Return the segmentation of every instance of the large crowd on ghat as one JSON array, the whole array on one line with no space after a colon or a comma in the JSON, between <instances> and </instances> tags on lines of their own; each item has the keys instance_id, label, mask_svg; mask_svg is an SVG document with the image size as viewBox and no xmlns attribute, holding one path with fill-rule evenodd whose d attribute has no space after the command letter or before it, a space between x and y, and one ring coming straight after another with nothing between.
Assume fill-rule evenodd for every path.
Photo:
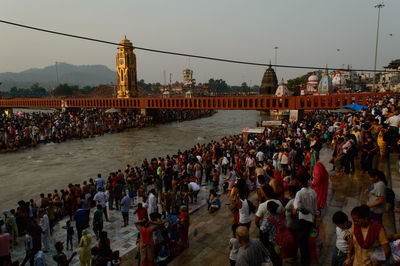
<instances>
[{"instance_id":1,"label":"large crowd on ghat","mask_svg":"<svg viewBox=\"0 0 400 266\"><path fill-rule=\"evenodd\" d=\"M334 169L336 175L347 175L360 166L370 179L371 187L365 192L368 197L367 204L359 204L348 214L338 210L331 218L336 227L336 244L331 265L386 265L399 263L400 248L399 244L400 234L387 235L382 223L382 216L387 211L385 203L394 201L384 173L374 168L373 160L398 150L400 116L397 99L387 99L371 103L366 110L344 114L324 111L310 112L299 122L285 122L279 127L267 127L263 135L251 136L245 141L242 135L229 136L203 145L198 144L188 151L178 151L175 155L144 160L142 165L130 166L109 174L105 179L102 174L81 184L70 184L63 190L41 195L40 202L20 200L16 210L5 211L1 222L0 249L0 262L4 265L11 265L10 251L17 240L25 240L26 256L22 264L44 265L43 256L54 246L57 252L52 258L55 264L68 265L72 258L65 255L63 242L52 243L52 228L62 217L69 216L71 221L66 225L66 249L72 248L71 239L79 239L79 258L81 265L118 265L120 261L118 250L113 250L102 224L109 219L107 210L115 208L120 210L125 226L136 226L138 230L137 245L139 265L154 265L160 263L160 258L172 258L189 247L189 233L190 219L188 210L191 203L195 201L202 186L209 186L208 208L210 213L222 212L220 198L223 193L228 193L230 200L229 208L232 214L232 237L229 241L230 253L226 260L228 264L240 266L267 263L274 265L309 265L317 255L315 242L320 238L318 231L319 222L326 206L329 181L328 167ZM319 153L324 146L329 147L332 155L328 165L319 161ZM258 238L250 239L249 228L255 225L259 230ZM132 223L129 219L129 212L134 212L138 219ZM257 202L249 200L251 193L257 194ZM93 219L89 220L89 212L94 212Z\"/></svg>"},{"instance_id":2,"label":"large crowd on ghat","mask_svg":"<svg viewBox=\"0 0 400 266\"><path fill-rule=\"evenodd\" d=\"M133 111L121 112L109 112L97 109L91 110L84 110L76 112L59 112L59 111L48 113L24 113L20 112L8 115L4 112L0 112L0 153L15 151L22 148L33 147L39 143L56 142L62 142L68 140L92 137L106 133L117 133L132 128L138 128L150 126L154 123L188 120L211 114L213 111L207 110L201 112L196 110L156 110L155 116L145 116Z\"/></svg>"}]
</instances>

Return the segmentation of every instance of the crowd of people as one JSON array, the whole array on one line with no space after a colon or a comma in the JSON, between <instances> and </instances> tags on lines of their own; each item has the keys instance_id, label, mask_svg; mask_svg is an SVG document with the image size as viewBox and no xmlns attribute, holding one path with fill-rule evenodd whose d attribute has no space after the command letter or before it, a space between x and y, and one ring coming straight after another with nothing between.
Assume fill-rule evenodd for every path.
<instances>
[{"instance_id":1,"label":"crowd of people","mask_svg":"<svg viewBox=\"0 0 400 266\"><path fill-rule=\"evenodd\" d=\"M326 207L329 182L329 174L324 163L319 160L320 151L324 145L332 149L331 163L338 176L354 172L359 158L362 171L367 173L372 186L364 192L369 196L367 203L354 208L351 213L352 223L344 212L336 212L331 219L336 226L336 247L332 260L332 265L368 265L395 260L395 242L388 242L397 239L398 235L388 237L382 224L387 202L395 203L387 186L385 174L374 167L374 159L378 156L384 157L389 152L397 152L400 119L396 98L379 102L374 102L364 111L345 114L322 111L307 113L301 121L291 123L285 122L279 127L267 127L262 135L252 135L245 141L242 135L229 136L206 144L197 144L191 150L179 151L175 155L144 160L141 166L127 166L124 171L111 172L106 180L99 174L97 178L84 181L83 186L70 184L67 189L42 196L38 207L33 200L29 202L20 201L18 209L5 213L4 229L8 232L1 235L0 240L7 237L12 242L17 240L17 235L26 234L26 239L32 239L32 248L27 245L27 260L40 258L40 254L50 250L51 227L57 220L66 215L74 222L78 237L81 266L91 260L92 265L103 265L104 261L118 265L119 253L112 251L103 224L108 218L107 209L120 209L124 222L122 226L131 226L128 213L133 206L137 219L133 224L138 228L137 255L140 265L153 265L168 260L189 246L189 208L191 203L197 201L197 196L203 185L209 186L208 207L211 213L222 211L220 197L223 192L228 193L230 201L229 207L233 216L230 261L231 265L260 265L265 262L274 265L308 265L319 257L321 237L318 230L320 221ZM57 254L53 257L61 266L72 259L64 255L62 243L56 243ZM250 240L249 230L253 221L251 213L255 213L254 224L259 230L259 238ZM90 229L96 234L99 244L89 251L91 244ZM67 235L74 235L73 226L66 224ZM91 223L88 218L92 207L96 209ZM252 190L257 195L257 203L250 200ZM9 253L0 255L0 259L4 259ZM67 240L67 249L71 245Z\"/></svg>"},{"instance_id":2,"label":"crowd of people","mask_svg":"<svg viewBox=\"0 0 400 266\"><path fill-rule=\"evenodd\" d=\"M302 121L288 125L277 131L267 129L265 136L252 139L248 142L250 152L243 158L246 167L242 169L235 164L228 175L228 187L233 217L232 231L234 236L229 242L231 249L230 257L231 265L259 265L267 261L274 265L308 265L313 261L317 262L321 249L321 237L319 233L319 225L326 205L330 176L324 164L318 160L322 145L332 148L332 158L330 162L337 177L352 173L356 170L355 160L359 159L361 173L365 173L370 182L370 188L365 190L367 202L354 207L350 214L352 219L348 219L348 215L341 211L336 212L331 219L336 226L336 245L331 262L326 262L322 264L341 265L398 265L400 261L399 234L388 236L383 225L383 214L395 206L393 190L389 189L385 174L375 168L377 156L386 161L388 152L398 152L400 116L395 99L372 103L369 108L359 113L335 114L324 112L309 113ZM249 240L249 230L252 223L251 213L255 214L254 223L259 230L259 239ZM248 198L251 190L257 186L257 204L253 204ZM296 257L300 249L300 260Z\"/></svg>"},{"instance_id":3,"label":"crowd of people","mask_svg":"<svg viewBox=\"0 0 400 266\"><path fill-rule=\"evenodd\" d=\"M106 133L117 133L128 129L146 127L151 126L155 123L164 123L174 121L178 121L189 120L211 115L214 112L210 110L170 110L166 109L152 110L151 115L144 116L136 111L113 112L109 112L100 109L86 110L84 109L75 111L63 112L58 111L49 113L24 113L10 114L0 111L0 152L4 153L17 150L22 148L33 147L39 143L56 142L61 142L72 139L79 139L92 137Z\"/></svg>"}]
</instances>

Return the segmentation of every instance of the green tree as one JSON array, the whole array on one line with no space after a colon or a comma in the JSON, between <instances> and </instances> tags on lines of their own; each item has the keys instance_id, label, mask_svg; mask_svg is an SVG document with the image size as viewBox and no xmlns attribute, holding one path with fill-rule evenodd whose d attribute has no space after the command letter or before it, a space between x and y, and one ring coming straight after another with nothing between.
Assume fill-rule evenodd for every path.
<instances>
[{"instance_id":1,"label":"green tree","mask_svg":"<svg viewBox=\"0 0 400 266\"><path fill-rule=\"evenodd\" d=\"M254 85L249 89L254 92L259 92L260 86L258 85Z\"/></svg>"},{"instance_id":2,"label":"green tree","mask_svg":"<svg viewBox=\"0 0 400 266\"><path fill-rule=\"evenodd\" d=\"M72 95L74 91L79 91L79 87L75 85L69 86L71 85L65 84L60 84L54 89L53 94L53 95L58 96L68 96Z\"/></svg>"},{"instance_id":3,"label":"green tree","mask_svg":"<svg viewBox=\"0 0 400 266\"><path fill-rule=\"evenodd\" d=\"M227 82L221 79L215 80L212 77L209 81L209 90L212 92L218 92L216 93L226 92L230 91L230 89L228 85L225 83Z\"/></svg>"},{"instance_id":4,"label":"green tree","mask_svg":"<svg viewBox=\"0 0 400 266\"><path fill-rule=\"evenodd\" d=\"M30 92L38 93L43 94L45 94L46 93L46 89L40 86L39 87L39 83L34 83L30 88Z\"/></svg>"},{"instance_id":5,"label":"green tree","mask_svg":"<svg viewBox=\"0 0 400 266\"><path fill-rule=\"evenodd\" d=\"M250 90L250 89L247 84L248 83L244 82L242 83L240 88L242 92L249 92Z\"/></svg>"},{"instance_id":6,"label":"green tree","mask_svg":"<svg viewBox=\"0 0 400 266\"><path fill-rule=\"evenodd\" d=\"M151 92L151 87L152 87L150 83L146 83L142 78L141 80L139 80L137 84L139 88L148 92Z\"/></svg>"}]
</instances>

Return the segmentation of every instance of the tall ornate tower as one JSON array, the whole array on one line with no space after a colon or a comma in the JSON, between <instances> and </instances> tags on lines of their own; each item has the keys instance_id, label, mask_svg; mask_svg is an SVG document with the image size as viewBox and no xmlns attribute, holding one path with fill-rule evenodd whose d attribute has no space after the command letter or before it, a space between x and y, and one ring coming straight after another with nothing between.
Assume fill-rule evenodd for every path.
<instances>
[{"instance_id":1,"label":"tall ornate tower","mask_svg":"<svg viewBox=\"0 0 400 266\"><path fill-rule=\"evenodd\" d=\"M265 96L273 96L278 85L277 77L276 76L275 72L270 65L266 70L264 74L260 88L259 94Z\"/></svg>"},{"instance_id":2,"label":"tall ornate tower","mask_svg":"<svg viewBox=\"0 0 400 266\"><path fill-rule=\"evenodd\" d=\"M117 82L118 82L117 89L117 97L122 98L137 97L137 81L136 62L136 58L133 52L133 46L131 42L127 40L125 35L125 39L121 41L118 48L118 52L116 57L117 71L117 77L118 75Z\"/></svg>"}]
</instances>

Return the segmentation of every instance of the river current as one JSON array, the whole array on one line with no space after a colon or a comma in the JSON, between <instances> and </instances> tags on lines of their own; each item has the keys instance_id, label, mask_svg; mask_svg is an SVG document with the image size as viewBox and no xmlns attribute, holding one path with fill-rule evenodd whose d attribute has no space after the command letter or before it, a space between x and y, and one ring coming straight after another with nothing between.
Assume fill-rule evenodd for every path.
<instances>
[{"instance_id":1,"label":"river current","mask_svg":"<svg viewBox=\"0 0 400 266\"><path fill-rule=\"evenodd\" d=\"M66 188L69 183L81 183L91 177L95 178L99 172L106 178L109 173L119 169L124 170L127 164L140 166L143 159L175 154L179 149L183 150L191 148L198 143L202 144L214 140L218 140L225 136L237 134L246 126L255 126L256 122L261 120L260 112L254 111L231 110L227 111L221 110L213 116L196 120L158 125L150 128L134 129L116 134L108 134L93 138L69 141L57 144L55 143L41 144L34 148L0 155L0 211L16 207L19 200L39 199L39 193L50 193L55 189Z\"/></svg>"}]
</instances>

